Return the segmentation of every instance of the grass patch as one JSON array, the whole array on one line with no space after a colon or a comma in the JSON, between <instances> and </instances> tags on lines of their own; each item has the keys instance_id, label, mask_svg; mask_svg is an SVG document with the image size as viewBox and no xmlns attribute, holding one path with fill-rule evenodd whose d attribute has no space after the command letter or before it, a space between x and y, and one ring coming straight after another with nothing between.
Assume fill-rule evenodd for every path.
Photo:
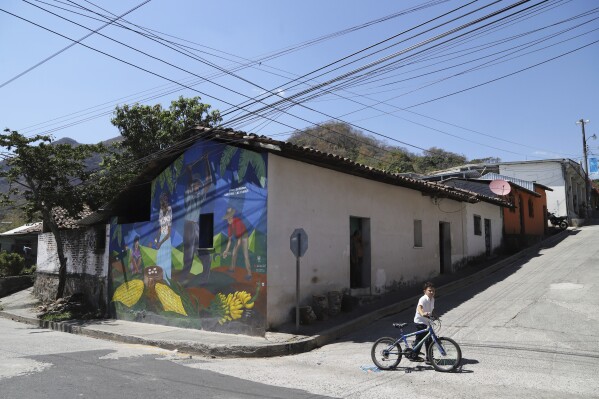
<instances>
[{"instance_id":1,"label":"grass patch","mask_svg":"<svg viewBox=\"0 0 599 399\"><path fill-rule=\"evenodd\" d=\"M41 320L58 322L61 321L70 320L74 317L70 311L66 311L64 312L56 313L52 313L46 314L41 317Z\"/></svg>"}]
</instances>

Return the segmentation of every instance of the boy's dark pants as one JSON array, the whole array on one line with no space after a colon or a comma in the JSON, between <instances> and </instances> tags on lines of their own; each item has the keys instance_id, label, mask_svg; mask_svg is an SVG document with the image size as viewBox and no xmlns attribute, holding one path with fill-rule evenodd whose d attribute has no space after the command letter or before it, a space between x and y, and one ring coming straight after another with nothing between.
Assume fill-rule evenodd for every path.
<instances>
[{"instance_id":1,"label":"boy's dark pants","mask_svg":"<svg viewBox=\"0 0 599 399\"><path fill-rule=\"evenodd\" d=\"M425 342L425 349L426 347L425 355L428 359L428 350L432 342L432 338L430 336ZM428 326L425 324L416 324L416 331L422 330L427 328ZM422 332L424 333L417 334L416 337L416 342L420 342L421 339L425 336L426 336L427 332ZM414 356L418 356L420 353L421 347L420 347L414 352Z\"/></svg>"}]
</instances>

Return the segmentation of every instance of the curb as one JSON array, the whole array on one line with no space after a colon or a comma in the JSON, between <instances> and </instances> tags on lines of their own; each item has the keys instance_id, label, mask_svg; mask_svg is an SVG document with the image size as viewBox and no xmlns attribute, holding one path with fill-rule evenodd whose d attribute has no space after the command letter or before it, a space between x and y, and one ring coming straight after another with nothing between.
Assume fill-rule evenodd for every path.
<instances>
[{"instance_id":1,"label":"curb","mask_svg":"<svg viewBox=\"0 0 599 399\"><path fill-rule=\"evenodd\" d=\"M82 335L94 338L132 344L139 344L153 346L168 350L177 350L185 353L225 358L238 357L254 358L282 356L307 352L330 343L362 326L370 324L377 320L403 311L413 306L421 295L418 295L402 300L395 304L384 307L350 321L324 331L321 334L293 341L253 346L223 344L219 345L210 345L189 341L155 340L132 335L127 335L101 331L85 325L89 322L79 320L58 322L42 320L0 311L0 317L50 330ZM441 296L450 294L511 265L548 244L552 244L566 234L568 230L564 230L499 262L463 278L438 287L437 291Z\"/></svg>"}]
</instances>

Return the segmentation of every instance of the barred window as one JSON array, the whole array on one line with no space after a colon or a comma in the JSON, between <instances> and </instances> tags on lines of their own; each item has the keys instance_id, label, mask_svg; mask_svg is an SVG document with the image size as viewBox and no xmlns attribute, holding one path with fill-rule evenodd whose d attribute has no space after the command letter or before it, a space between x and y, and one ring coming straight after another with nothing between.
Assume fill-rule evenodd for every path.
<instances>
[{"instance_id":1,"label":"barred window","mask_svg":"<svg viewBox=\"0 0 599 399\"><path fill-rule=\"evenodd\" d=\"M482 235L481 216L477 215L474 215L474 220L473 218L474 226L474 234L477 235Z\"/></svg>"},{"instance_id":2,"label":"barred window","mask_svg":"<svg viewBox=\"0 0 599 399\"><path fill-rule=\"evenodd\" d=\"M422 221L420 220L414 220L414 247L422 247Z\"/></svg>"}]
</instances>

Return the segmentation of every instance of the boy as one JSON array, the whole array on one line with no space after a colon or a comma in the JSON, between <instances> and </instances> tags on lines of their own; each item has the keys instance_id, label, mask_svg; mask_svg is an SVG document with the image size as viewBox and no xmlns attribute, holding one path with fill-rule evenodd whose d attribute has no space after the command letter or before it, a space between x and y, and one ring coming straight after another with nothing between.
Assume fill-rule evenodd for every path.
<instances>
[{"instance_id":1,"label":"boy","mask_svg":"<svg viewBox=\"0 0 599 399\"><path fill-rule=\"evenodd\" d=\"M423 287L424 295L419 299L416 310L414 321L417 330L422 330L427 328L430 322L428 317L431 316L434 309L434 302L435 288L433 282L426 282ZM430 338L425 341L426 352L425 353L427 357L426 364L430 364L430 359L428 359L428 349L433 339ZM418 342L427 334L424 332L416 335L416 342ZM414 359L417 359L420 353L421 346L413 355Z\"/></svg>"}]
</instances>

